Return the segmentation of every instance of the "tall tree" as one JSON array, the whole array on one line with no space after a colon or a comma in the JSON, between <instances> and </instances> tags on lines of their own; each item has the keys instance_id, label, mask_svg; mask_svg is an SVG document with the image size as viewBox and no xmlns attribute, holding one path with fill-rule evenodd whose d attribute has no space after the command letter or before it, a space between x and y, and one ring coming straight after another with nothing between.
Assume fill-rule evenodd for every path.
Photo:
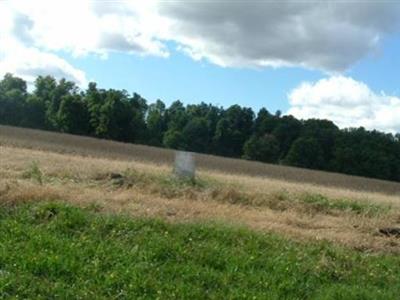
<instances>
[{"instance_id":1,"label":"tall tree","mask_svg":"<svg viewBox=\"0 0 400 300\"><path fill-rule=\"evenodd\" d=\"M46 129L47 122L46 119L46 104L43 99L31 93L27 98L25 105L24 113L24 117L21 124L22 126L35 128L42 129Z\"/></svg>"},{"instance_id":2,"label":"tall tree","mask_svg":"<svg viewBox=\"0 0 400 300\"><path fill-rule=\"evenodd\" d=\"M126 91L120 91L111 89L106 91L105 90L104 104L100 107L99 116L99 123L97 131L101 137L113 139L121 141L130 141L132 138L132 131L130 127L132 115L127 99L127 95Z\"/></svg>"},{"instance_id":3,"label":"tall tree","mask_svg":"<svg viewBox=\"0 0 400 300\"><path fill-rule=\"evenodd\" d=\"M129 103L131 114L132 114L131 119L129 126L131 131L131 142L137 142L146 143L147 131L145 119L146 117L146 113L148 108L147 101L138 94L134 93L132 97L129 99Z\"/></svg>"},{"instance_id":4,"label":"tall tree","mask_svg":"<svg viewBox=\"0 0 400 300\"><path fill-rule=\"evenodd\" d=\"M185 126L182 131L182 134L186 150L197 152L205 152L207 151L211 141L211 137L208 123L205 117L195 117L190 120Z\"/></svg>"},{"instance_id":5,"label":"tall tree","mask_svg":"<svg viewBox=\"0 0 400 300\"><path fill-rule=\"evenodd\" d=\"M338 136L334 152L335 157L333 166L334 171L357 175L387 179L398 180L400 167L400 155L398 151L400 149L392 135L385 134L375 131L369 132L362 128L343 130Z\"/></svg>"},{"instance_id":6,"label":"tall tree","mask_svg":"<svg viewBox=\"0 0 400 300\"><path fill-rule=\"evenodd\" d=\"M156 146L161 146L163 141L163 135L167 128L167 124L165 114L166 109L165 105L161 100L157 100L156 103L149 105L147 115L146 121L147 125L147 136L148 136L147 140L148 144Z\"/></svg>"},{"instance_id":7,"label":"tall tree","mask_svg":"<svg viewBox=\"0 0 400 300\"><path fill-rule=\"evenodd\" d=\"M104 104L105 100L105 91L97 89L97 84L93 82L90 82L86 91L84 100L87 106L89 115L89 128L90 134L94 136L101 137L104 133L100 125L100 116L101 116L100 112L101 108Z\"/></svg>"},{"instance_id":8,"label":"tall tree","mask_svg":"<svg viewBox=\"0 0 400 300\"><path fill-rule=\"evenodd\" d=\"M332 122L328 120L309 119L309 120L304 121L303 127L301 135L304 137L312 137L316 139L321 146L323 153L323 164L321 168L328 170L332 169L333 157L333 152L336 138L339 132L339 128Z\"/></svg>"},{"instance_id":9,"label":"tall tree","mask_svg":"<svg viewBox=\"0 0 400 300\"><path fill-rule=\"evenodd\" d=\"M278 123L275 127L272 133L276 138L279 142L280 148L280 158L283 159L285 158L290 148L295 140L300 137L301 132L302 128L302 123L298 120L292 116L284 116L278 119Z\"/></svg>"},{"instance_id":10,"label":"tall tree","mask_svg":"<svg viewBox=\"0 0 400 300\"><path fill-rule=\"evenodd\" d=\"M238 105L233 105L226 110L222 115L216 126L216 129L214 137L214 141L217 154L237 157L241 156L244 143L250 136L252 132L254 113L250 108L242 108Z\"/></svg>"},{"instance_id":11,"label":"tall tree","mask_svg":"<svg viewBox=\"0 0 400 300\"><path fill-rule=\"evenodd\" d=\"M168 109L166 109L165 114L168 130L172 130L181 131L182 129L186 124L188 120L188 115L187 117L186 109L181 101L177 100L172 103Z\"/></svg>"},{"instance_id":12,"label":"tall tree","mask_svg":"<svg viewBox=\"0 0 400 300\"><path fill-rule=\"evenodd\" d=\"M76 95L71 95L63 96L60 105L59 109L57 113L57 123L58 129L62 132L85 135L89 133L89 113L86 104L82 100L80 95L74 94Z\"/></svg>"},{"instance_id":13,"label":"tall tree","mask_svg":"<svg viewBox=\"0 0 400 300\"><path fill-rule=\"evenodd\" d=\"M268 110L264 108L261 108L257 115L257 116L254 123L254 133L259 136L272 133L275 128L278 124L279 120L279 118L275 116L268 112Z\"/></svg>"},{"instance_id":14,"label":"tall tree","mask_svg":"<svg viewBox=\"0 0 400 300\"><path fill-rule=\"evenodd\" d=\"M13 125L21 125L22 121L24 117L24 106L26 101L27 95L27 85L25 81L17 77L15 77L8 72L0 82L0 119L4 124Z\"/></svg>"},{"instance_id":15,"label":"tall tree","mask_svg":"<svg viewBox=\"0 0 400 300\"><path fill-rule=\"evenodd\" d=\"M315 138L309 137L300 137L295 141L291 147L289 152L285 160L285 163L294 166L306 168L317 169L321 168L323 164L323 151L321 146Z\"/></svg>"},{"instance_id":16,"label":"tall tree","mask_svg":"<svg viewBox=\"0 0 400 300\"><path fill-rule=\"evenodd\" d=\"M266 135L260 137L256 135L254 135L245 143L243 153L243 158L247 159L256 160L264 162L273 163L277 162L279 155L279 144L277 140L273 135L269 134L264 134Z\"/></svg>"}]
</instances>

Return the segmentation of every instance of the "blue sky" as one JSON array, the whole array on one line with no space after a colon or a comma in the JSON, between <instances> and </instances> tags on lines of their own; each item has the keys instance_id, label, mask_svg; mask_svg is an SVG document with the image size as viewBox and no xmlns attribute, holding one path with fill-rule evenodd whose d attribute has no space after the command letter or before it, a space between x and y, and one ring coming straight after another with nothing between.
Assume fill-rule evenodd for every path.
<instances>
[{"instance_id":1,"label":"blue sky","mask_svg":"<svg viewBox=\"0 0 400 300\"><path fill-rule=\"evenodd\" d=\"M222 1L169 2L157 1L57 1L39 0L34 2L5 0L0 3L0 75L11 72L32 83L37 75L52 75L57 78L66 77L84 88L89 81L96 81L101 88L116 88L139 93L150 102L160 99L167 104L179 99L186 104L205 102L227 107L234 104L250 107L257 111L263 106L272 112L279 110L303 119L312 118L324 118L332 120L341 127L363 126L388 132L400 132L400 3L392 1L380 2L306 1L255 2L241 1L230 2Z\"/></svg>"},{"instance_id":2,"label":"blue sky","mask_svg":"<svg viewBox=\"0 0 400 300\"><path fill-rule=\"evenodd\" d=\"M173 50L169 58L153 57L143 57L121 53L113 53L106 59L94 56L78 58L74 58L70 55L62 56L79 68L85 70L88 78L97 81L100 87L125 89L129 92L136 92L152 102L159 98L167 104L178 99L187 104L203 102L217 104L225 107L235 104L251 107L257 111L263 106L274 112L279 109L286 111L288 107L287 92L295 87L303 80L316 80L324 75L319 71L311 71L298 68L269 69L241 68L224 68L205 61L197 62L180 52Z\"/></svg>"},{"instance_id":3,"label":"blue sky","mask_svg":"<svg viewBox=\"0 0 400 300\"><path fill-rule=\"evenodd\" d=\"M377 91L384 91L389 94L400 96L400 33L390 36L386 36L380 46L378 53L369 55L358 62L348 71L348 74L356 79L364 82L374 90Z\"/></svg>"},{"instance_id":4,"label":"blue sky","mask_svg":"<svg viewBox=\"0 0 400 300\"><path fill-rule=\"evenodd\" d=\"M227 107L234 104L238 104L252 108L257 111L263 106L272 112L279 110L286 112L289 108L287 93L304 81L316 81L327 76L326 72L296 67L282 68L228 68L215 65L206 61L199 62L176 50L176 45L170 43L171 56L167 58L150 56L145 57L123 53L111 53L106 60L98 56L87 56L75 58L67 53L63 53L62 57L77 67L85 71L89 80L95 80L102 88L110 88L125 89L129 92L137 92L151 102L161 98L167 105L178 99L187 104L196 103L203 101ZM364 82L373 90L377 92L383 91L388 94L400 96L400 33L398 35L386 38L381 45L378 53L369 55L356 63L345 73L355 79Z\"/></svg>"}]
</instances>

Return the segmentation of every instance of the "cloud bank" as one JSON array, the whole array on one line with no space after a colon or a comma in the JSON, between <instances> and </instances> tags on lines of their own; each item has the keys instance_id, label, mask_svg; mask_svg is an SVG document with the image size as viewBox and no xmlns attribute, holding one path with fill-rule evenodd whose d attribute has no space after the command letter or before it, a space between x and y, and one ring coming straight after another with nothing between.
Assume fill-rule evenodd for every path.
<instances>
[{"instance_id":1,"label":"cloud bank","mask_svg":"<svg viewBox=\"0 0 400 300\"><path fill-rule=\"evenodd\" d=\"M73 81L82 86L86 84L87 80L84 72L76 68L66 61L57 55L48 51L35 47L32 33L35 23L28 14L24 14L7 5L11 2L4 1L0 3L0 74L1 78L7 71L21 77L31 84L38 75L46 75L51 74L58 78L66 78Z\"/></svg>"},{"instance_id":2,"label":"cloud bank","mask_svg":"<svg viewBox=\"0 0 400 300\"><path fill-rule=\"evenodd\" d=\"M302 84L289 93L288 97L291 107L287 113L301 119L317 118L320 119L328 119L332 121L340 127L345 128L362 126L368 129L377 129L383 131L395 133L400 133L400 98L398 97L385 95L384 93L375 93L365 84L348 77L340 76L334 76L327 79L322 79L313 83L307 82Z\"/></svg>"},{"instance_id":3,"label":"cloud bank","mask_svg":"<svg viewBox=\"0 0 400 300\"><path fill-rule=\"evenodd\" d=\"M22 45L48 51L64 50L76 55L94 53L106 56L108 52L117 51L141 55L151 55L167 57L169 53L167 42L172 41L178 44L180 49L196 60L205 59L220 66L229 67L272 67L297 66L322 70L330 72L343 71L361 58L377 49L380 41L385 34L400 30L400 4L392 1L383 2L333 1L282 1L278 2L248 1L118 1L19 1L0 2L2 18L7 19L11 25L1 27L2 34L16 40Z\"/></svg>"},{"instance_id":4,"label":"cloud bank","mask_svg":"<svg viewBox=\"0 0 400 300\"><path fill-rule=\"evenodd\" d=\"M51 74L58 78L64 77L83 86L88 82L85 72L73 66L58 54L62 51L77 56L96 55L105 59L111 52L121 52L135 55L169 57L172 45L177 45L177 49L187 54L195 60L205 60L223 67L243 67L258 68L299 67L319 70L332 74L340 74L364 57L379 50L380 42L385 35L400 31L400 2L390 1L294 1L178 1L98 1L81 0L61 1L45 0L25 1L16 0L12 1L0 1L0 76L7 72L11 72L31 82L37 75ZM289 94L291 106L290 113L302 118L317 117L331 119L342 127L361 126L389 131L400 131L399 119L399 98L375 93L362 83L346 77L336 76L313 83L304 83Z\"/></svg>"},{"instance_id":5,"label":"cloud bank","mask_svg":"<svg viewBox=\"0 0 400 300\"><path fill-rule=\"evenodd\" d=\"M400 4L395 2L341 1L281 1L277 2L265 1L194 1L186 5L179 1L172 1L158 5L159 13L170 21L169 31L172 35L168 37L181 44L183 49L195 59L205 58L214 63L223 66L245 66L265 67L297 66L323 70L331 72L343 71L360 59L377 48L381 39L385 34L399 29Z\"/></svg>"}]
</instances>

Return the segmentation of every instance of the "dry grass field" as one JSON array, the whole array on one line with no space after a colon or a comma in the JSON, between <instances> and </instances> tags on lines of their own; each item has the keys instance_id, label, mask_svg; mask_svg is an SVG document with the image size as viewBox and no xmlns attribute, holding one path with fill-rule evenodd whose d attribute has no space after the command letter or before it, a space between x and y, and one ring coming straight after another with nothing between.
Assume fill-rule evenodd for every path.
<instances>
[{"instance_id":1,"label":"dry grass field","mask_svg":"<svg viewBox=\"0 0 400 300\"><path fill-rule=\"evenodd\" d=\"M41 150L45 150L62 153L75 154L82 156L101 157L120 160L149 162L159 165L170 165L174 158L174 152L171 150L147 146L130 144L79 136L29 129L5 126L0 125L0 145L12 145L19 147ZM238 174L255 177L265 177L271 179L284 180L285 182L306 183L347 189L400 195L400 183L386 181L326 172L263 163L201 154L196 154L196 163L199 169L216 171L231 174Z\"/></svg>"},{"instance_id":2,"label":"dry grass field","mask_svg":"<svg viewBox=\"0 0 400 300\"><path fill-rule=\"evenodd\" d=\"M134 216L154 217L173 222L211 221L242 225L258 231L274 232L301 241L324 240L362 251L400 253L400 239L379 234L379 228L400 226L400 184L396 183L250 162L202 155L196 157L199 168L197 183L181 182L170 175L173 152L156 148L118 143L81 137L1 126L0 131L0 202L5 203L46 200L65 201L82 206L93 205L99 210L105 212L116 212Z\"/></svg>"}]
</instances>

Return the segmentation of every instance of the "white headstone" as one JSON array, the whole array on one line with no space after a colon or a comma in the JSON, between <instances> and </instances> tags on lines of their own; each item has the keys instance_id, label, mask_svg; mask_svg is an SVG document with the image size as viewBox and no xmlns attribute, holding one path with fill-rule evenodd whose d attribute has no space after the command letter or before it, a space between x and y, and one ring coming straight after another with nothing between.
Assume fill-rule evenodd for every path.
<instances>
[{"instance_id":1,"label":"white headstone","mask_svg":"<svg viewBox=\"0 0 400 300\"><path fill-rule=\"evenodd\" d=\"M194 179L195 177L195 162L193 153L189 152L180 151L176 151L175 154L175 162L174 171L176 175L182 178L190 179Z\"/></svg>"}]
</instances>

